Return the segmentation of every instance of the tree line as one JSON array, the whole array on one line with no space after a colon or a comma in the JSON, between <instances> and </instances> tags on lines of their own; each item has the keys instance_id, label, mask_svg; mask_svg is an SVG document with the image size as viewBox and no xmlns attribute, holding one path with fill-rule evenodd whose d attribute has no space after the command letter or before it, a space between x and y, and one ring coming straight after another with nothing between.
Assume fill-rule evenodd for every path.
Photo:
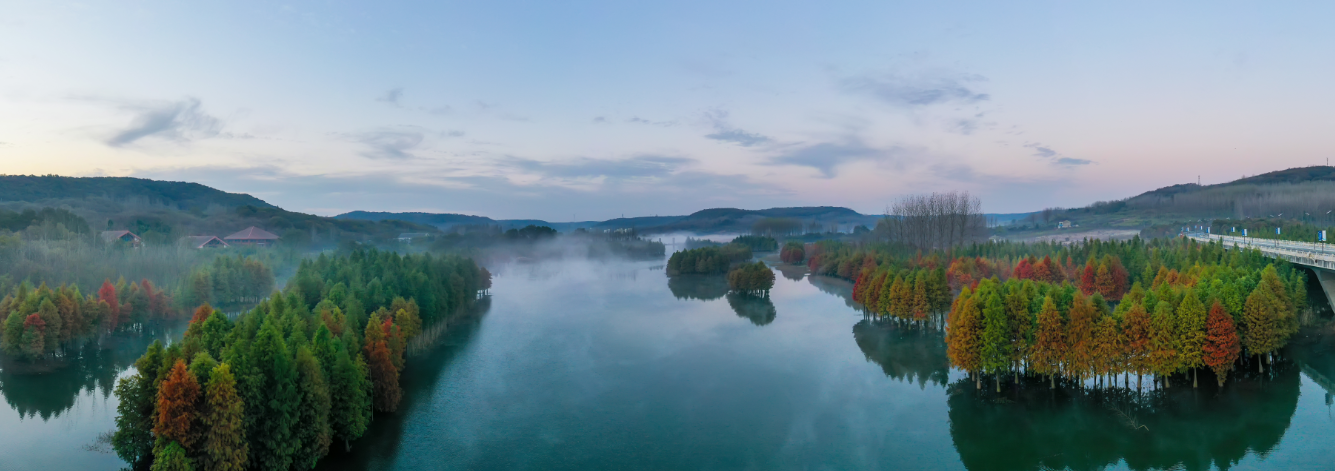
<instances>
[{"instance_id":1,"label":"tree line","mask_svg":"<svg viewBox=\"0 0 1335 471\"><path fill-rule=\"evenodd\" d=\"M728 244L723 246L713 247L705 247L675 252L669 259L665 270L669 276L688 274L726 274L734 264L748 260L752 257L752 251L748 246L739 244Z\"/></svg>"},{"instance_id":2,"label":"tree line","mask_svg":"<svg viewBox=\"0 0 1335 471\"><path fill-rule=\"evenodd\" d=\"M1185 277L1167 270L1148 291L1136 284L1114 311L1096 291L1092 296L1072 285L1011 279L1003 283L988 278L974 290L966 288L956 300L950 315L947 339L952 364L976 376L993 375L998 382L1007 375L1025 373L1047 376L1052 383L1058 375L1079 381L1090 379L1136 374L1138 388L1143 374L1153 374L1166 388L1175 374L1189 374L1194 387L1199 369L1209 367L1222 385L1245 348L1248 355L1256 358L1258 370L1298 329L1298 312L1305 308L1305 300L1281 279L1273 264L1258 270L1224 265L1196 266ZM1251 286L1239 307L1236 298L1238 285Z\"/></svg>"},{"instance_id":3,"label":"tree line","mask_svg":"<svg viewBox=\"0 0 1335 471\"><path fill-rule=\"evenodd\" d=\"M980 199L969 194L952 192L907 196L893 203L877 226L876 232L888 242L897 243L924 250L947 248L988 239L987 222L982 212Z\"/></svg>"},{"instance_id":4,"label":"tree line","mask_svg":"<svg viewBox=\"0 0 1335 471\"><path fill-rule=\"evenodd\" d=\"M788 241L785 244L780 253L780 260L785 263L794 264L802 263L805 259L805 244L797 241Z\"/></svg>"},{"instance_id":5,"label":"tree line","mask_svg":"<svg viewBox=\"0 0 1335 471\"><path fill-rule=\"evenodd\" d=\"M752 252L770 252L778 250L778 243L773 237L756 235L743 235L735 238L730 243L737 244L748 246Z\"/></svg>"},{"instance_id":6,"label":"tree line","mask_svg":"<svg viewBox=\"0 0 1335 471\"><path fill-rule=\"evenodd\" d=\"M119 399L117 429L111 442L118 455L136 469L170 470L311 469L336 441L347 447L364 433L377 413L394 413L403 394L398 381L406 365L407 344L433 323L445 321L455 308L465 305L490 286L490 274L469 259L454 256L408 255L359 248L350 253L303 262L283 293L277 292L234 320L205 304L196 310L182 341L166 346L155 342L136 363L136 374L123 378L115 389Z\"/></svg>"},{"instance_id":7,"label":"tree line","mask_svg":"<svg viewBox=\"0 0 1335 471\"><path fill-rule=\"evenodd\" d=\"M198 267L189 276L188 280L178 287L177 297L183 304L196 306L206 304L225 306L234 306L255 303L273 291L274 285L274 275L271 268L256 258L239 255L234 257L220 256L214 259L212 263Z\"/></svg>"},{"instance_id":8,"label":"tree line","mask_svg":"<svg viewBox=\"0 0 1335 471\"><path fill-rule=\"evenodd\" d=\"M773 271L763 262L758 261L754 263L743 263L728 273L727 278L728 284L731 291L740 293L767 297L774 284L775 278Z\"/></svg>"},{"instance_id":9,"label":"tree line","mask_svg":"<svg viewBox=\"0 0 1335 471\"><path fill-rule=\"evenodd\" d=\"M76 343L105 332L112 332L122 329L138 329L151 320L173 318L176 312L170 296L147 280L127 283L123 278L113 285L108 279L95 294L84 295L76 285L62 285L54 289L45 284L33 288L29 282L21 283L0 301L0 349L9 355L30 360L64 357Z\"/></svg>"}]
</instances>

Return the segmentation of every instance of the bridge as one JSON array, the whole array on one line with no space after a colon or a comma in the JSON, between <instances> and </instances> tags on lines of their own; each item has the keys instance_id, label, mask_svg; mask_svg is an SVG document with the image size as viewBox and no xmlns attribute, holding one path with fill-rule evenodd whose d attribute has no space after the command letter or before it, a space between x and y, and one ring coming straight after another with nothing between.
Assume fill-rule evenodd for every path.
<instances>
[{"instance_id":1,"label":"bridge","mask_svg":"<svg viewBox=\"0 0 1335 471\"><path fill-rule=\"evenodd\" d=\"M1330 244L1230 236L1201 233L1187 233L1186 237L1202 242L1221 242L1225 248L1239 247L1255 249L1272 258L1284 259L1292 263L1308 267L1314 272L1329 301L1335 307L1335 247Z\"/></svg>"},{"instance_id":2,"label":"bridge","mask_svg":"<svg viewBox=\"0 0 1335 471\"><path fill-rule=\"evenodd\" d=\"M1286 260L1292 263L1307 267L1315 274L1328 300L1335 307L1335 266L1335 247L1330 244L1306 242L1260 239L1199 233L1187 233L1186 237L1202 242L1213 241L1223 243L1225 248L1242 247L1255 249L1267 256ZM1299 361L1302 372L1326 391L1328 399L1335 394L1335 366L1328 361L1316 366L1306 361Z\"/></svg>"}]
</instances>

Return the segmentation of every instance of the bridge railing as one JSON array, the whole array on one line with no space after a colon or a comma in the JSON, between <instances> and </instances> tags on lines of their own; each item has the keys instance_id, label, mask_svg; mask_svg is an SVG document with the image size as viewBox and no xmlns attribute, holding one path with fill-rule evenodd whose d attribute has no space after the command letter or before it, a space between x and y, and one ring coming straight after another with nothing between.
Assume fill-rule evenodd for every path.
<instances>
[{"instance_id":1,"label":"bridge railing","mask_svg":"<svg viewBox=\"0 0 1335 471\"><path fill-rule=\"evenodd\" d=\"M1255 248L1270 256L1287 260L1295 263L1335 270L1335 248L1329 244L1292 241L1284 241L1269 239L1259 239L1199 233L1184 234L1190 238L1200 241L1217 241L1222 243L1226 248L1231 246Z\"/></svg>"}]
</instances>

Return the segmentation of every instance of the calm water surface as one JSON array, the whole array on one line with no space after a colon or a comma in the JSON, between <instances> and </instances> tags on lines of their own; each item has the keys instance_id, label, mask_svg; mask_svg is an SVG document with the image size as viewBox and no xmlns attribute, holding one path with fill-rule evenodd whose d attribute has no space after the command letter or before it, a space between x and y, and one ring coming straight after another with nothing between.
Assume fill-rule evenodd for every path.
<instances>
[{"instance_id":1,"label":"calm water surface","mask_svg":"<svg viewBox=\"0 0 1335 471\"><path fill-rule=\"evenodd\" d=\"M412 359L403 380L405 399L397 415L382 415L349 454L338 450L320 465L325 470L680 469L1154 469L1330 469L1335 466L1335 422L1324 384L1335 386L1331 339L1309 335L1297 341L1288 361L1263 378L1251 373L1218 391L1204 374L1199 390L1179 387L1137 395L1122 390L1048 389L1044 383L1005 386L1002 394L975 391L972 382L947 367L942 332L867 321L847 300L847 283L785 272L768 300L730 296L718 278L666 279L660 263L577 262L497 266L492 299L477 306L474 318L455 327L431 353ZM0 469L116 469L120 461L88 444L113 427L116 400L102 386L123 373L143 345L129 355L111 349L77 373L40 376L0 373L0 387L9 409L0 410Z\"/></svg>"}]
</instances>

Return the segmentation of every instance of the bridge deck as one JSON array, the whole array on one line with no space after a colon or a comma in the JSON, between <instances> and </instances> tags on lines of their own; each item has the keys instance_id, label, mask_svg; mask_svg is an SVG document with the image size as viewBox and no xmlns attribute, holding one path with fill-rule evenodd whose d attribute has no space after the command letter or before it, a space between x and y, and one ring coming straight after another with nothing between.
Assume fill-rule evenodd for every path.
<instances>
[{"instance_id":1,"label":"bridge deck","mask_svg":"<svg viewBox=\"0 0 1335 471\"><path fill-rule=\"evenodd\" d=\"M1261 239L1217 235L1195 234L1190 234L1186 236L1198 241L1214 241L1221 242L1227 247L1237 246L1256 249L1268 256L1284 259L1294 263L1312 267L1335 271L1335 248L1329 244Z\"/></svg>"}]
</instances>

